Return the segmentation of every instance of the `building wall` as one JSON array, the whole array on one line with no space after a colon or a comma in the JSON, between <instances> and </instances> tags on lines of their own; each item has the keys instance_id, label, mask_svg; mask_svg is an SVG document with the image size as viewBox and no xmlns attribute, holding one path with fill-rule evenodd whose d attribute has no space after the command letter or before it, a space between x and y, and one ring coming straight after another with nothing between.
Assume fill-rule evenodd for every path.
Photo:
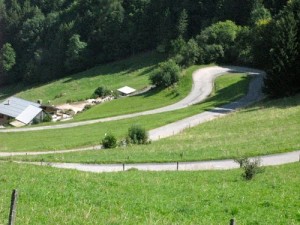
<instances>
[{"instance_id":1,"label":"building wall","mask_svg":"<svg viewBox=\"0 0 300 225\"><path fill-rule=\"evenodd\" d=\"M45 116L45 112L43 111L42 111L28 124L33 124L35 120L38 122L42 122L42 120L43 120Z\"/></svg>"},{"instance_id":2,"label":"building wall","mask_svg":"<svg viewBox=\"0 0 300 225\"><path fill-rule=\"evenodd\" d=\"M0 125L8 124L9 118L8 116L1 114L0 115Z\"/></svg>"}]
</instances>

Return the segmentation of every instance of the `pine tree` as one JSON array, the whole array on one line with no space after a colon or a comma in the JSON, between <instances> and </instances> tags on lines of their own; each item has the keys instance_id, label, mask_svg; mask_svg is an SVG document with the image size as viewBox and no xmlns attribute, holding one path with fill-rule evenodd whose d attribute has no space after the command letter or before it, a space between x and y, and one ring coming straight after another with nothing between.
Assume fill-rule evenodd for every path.
<instances>
[{"instance_id":1,"label":"pine tree","mask_svg":"<svg viewBox=\"0 0 300 225\"><path fill-rule=\"evenodd\" d=\"M293 12L293 7L287 7L276 22L275 24L272 43L273 47L270 52L272 65L265 80L265 91L272 97L279 97L292 95L300 91L299 59L300 53L299 26L300 25L299 18L295 18L295 14Z\"/></svg>"}]
</instances>

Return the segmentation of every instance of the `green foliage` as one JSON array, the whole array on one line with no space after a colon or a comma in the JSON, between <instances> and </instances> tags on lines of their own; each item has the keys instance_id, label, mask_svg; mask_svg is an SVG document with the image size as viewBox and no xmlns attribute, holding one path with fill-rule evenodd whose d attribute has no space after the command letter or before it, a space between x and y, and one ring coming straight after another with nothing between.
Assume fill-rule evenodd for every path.
<instances>
[{"instance_id":1,"label":"green foliage","mask_svg":"<svg viewBox=\"0 0 300 225\"><path fill-rule=\"evenodd\" d=\"M235 41L234 47L233 50L233 54L236 55L237 59L237 62L244 65L253 65L254 58L253 51L253 32L255 32L249 28L251 27L246 26L245 27L241 27L241 29Z\"/></svg>"},{"instance_id":2,"label":"green foliage","mask_svg":"<svg viewBox=\"0 0 300 225\"><path fill-rule=\"evenodd\" d=\"M167 1L141 0L135 1L107 0L99 2L99 0L81 1L56 0L52 1L28 1L14 0L14 1L0 1L0 47L7 39L13 47L15 52L15 57L9 57L12 61L5 65L6 69L1 71L1 84L16 83L23 81L28 85L60 78L74 72L80 71L98 64L116 60L157 48L161 52L167 52L171 46L171 57L181 66L186 67L195 63L208 63L212 62L223 63L241 63L269 69L273 71L272 67L278 63L269 53L274 43L283 38L273 27L272 18L277 21L289 10L293 11L295 21L299 20L297 4L299 0L288 1L282 0L245 0L242 5L239 0L193 1ZM244 30L239 38L241 27L248 25L248 31ZM291 93L297 92L293 86ZM193 41L195 37L198 46ZM274 70L273 74L278 73ZM286 3L287 7L283 8Z\"/></svg>"},{"instance_id":3,"label":"green foliage","mask_svg":"<svg viewBox=\"0 0 300 225\"><path fill-rule=\"evenodd\" d=\"M214 63L215 62L228 61L236 60L235 59L232 53L235 40L241 28L232 21L227 20L223 22L218 22L204 29L201 33L197 38L198 45L204 49L205 55L204 57L206 62L211 62L212 59Z\"/></svg>"},{"instance_id":4,"label":"green foliage","mask_svg":"<svg viewBox=\"0 0 300 225\"><path fill-rule=\"evenodd\" d=\"M47 113L46 112L43 118L42 122L51 122L52 121L52 117Z\"/></svg>"},{"instance_id":5,"label":"green foliage","mask_svg":"<svg viewBox=\"0 0 300 225\"><path fill-rule=\"evenodd\" d=\"M264 169L260 168L261 162L262 161L258 158L251 160L247 158L242 161L241 165L244 171L245 172L241 175L247 180L252 180L256 174L264 172L263 171L263 170Z\"/></svg>"},{"instance_id":6,"label":"green foliage","mask_svg":"<svg viewBox=\"0 0 300 225\"><path fill-rule=\"evenodd\" d=\"M271 14L269 10L265 8L263 4L261 3L257 3L254 8L251 12L250 16L250 20L252 24L257 24L261 22L259 21L267 20L271 20Z\"/></svg>"},{"instance_id":7,"label":"green foliage","mask_svg":"<svg viewBox=\"0 0 300 225\"><path fill-rule=\"evenodd\" d=\"M85 58L84 56L87 45L87 43L80 41L80 35L76 34L74 34L69 40L68 47L67 45L66 58L65 65L68 71L77 71L82 68L84 64Z\"/></svg>"},{"instance_id":8,"label":"green foliage","mask_svg":"<svg viewBox=\"0 0 300 225\"><path fill-rule=\"evenodd\" d=\"M291 1L289 4L276 21L273 30L272 47L270 51L271 59L271 67L269 71L265 80L265 90L270 96L275 97L289 96L294 94L300 92L300 74L299 76L300 67L299 63L300 59L300 13L299 15L300 7L300 0L296 1Z\"/></svg>"},{"instance_id":9,"label":"green foliage","mask_svg":"<svg viewBox=\"0 0 300 225\"><path fill-rule=\"evenodd\" d=\"M183 38L179 37L171 42L171 47L170 54L173 60L178 64L183 67L188 67L195 64L197 62L203 63L202 62L202 50L198 45L196 41L192 38L187 42L185 42Z\"/></svg>"},{"instance_id":10,"label":"green foliage","mask_svg":"<svg viewBox=\"0 0 300 225\"><path fill-rule=\"evenodd\" d=\"M105 97L111 94L111 90L108 89L108 88L101 86L99 87L94 91L94 95L97 97Z\"/></svg>"},{"instance_id":11,"label":"green foliage","mask_svg":"<svg viewBox=\"0 0 300 225\"><path fill-rule=\"evenodd\" d=\"M132 125L128 130L127 141L128 143L139 144L144 144L148 143L148 134L146 130L139 125Z\"/></svg>"},{"instance_id":12,"label":"green foliage","mask_svg":"<svg viewBox=\"0 0 300 225\"><path fill-rule=\"evenodd\" d=\"M151 82L158 87L167 87L172 85L179 81L180 73L180 68L176 63L174 60L169 60L165 62L159 64L159 67L156 73L151 76L150 77Z\"/></svg>"},{"instance_id":13,"label":"green foliage","mask_svg":"<svg viewBox=\"0 0 300 225\"><path fill-rule=\"evenodd\" d=\"M113 148L117 147L117 141L116 137L112 134L108 134L102 139L101 143L104 148Z\"/></svg>"},{"instance_id":14,"label":"green foliage","mask_svg":"<svg viewBox=\"0 0 300 225\"><path fill-rule=\"evenodd\" d=\"M209 63L214 63L219 62L223 60L225 56L224 50L222 46L223 45L216 44L213 44L209 45L205 45L203 50L204 52L204 62Z\"/></svg>"},{"instance_id":15,"label":"green foliage","mask_svg":"<svg viewBox=\"0 0 300 225\"><path fill-rule=\"evenodd\" d=\"M187 31L188 23L188 15L186 10L184 8L180 14L177 27L178 33L178 37L185 37Z\"/></svg>"},{"instance_id":16,"label":"green foliage","mask_svg":"<svg viewBox=\"0 0 300 225\"><path fill-rule=\"evenodd\" d=\"M13 67L16 63L16 54L11 44L9 43L5 43L7 44L4 44L0 51L0 66L5 72L9 72Z\"/></svg>"}]
</instances>

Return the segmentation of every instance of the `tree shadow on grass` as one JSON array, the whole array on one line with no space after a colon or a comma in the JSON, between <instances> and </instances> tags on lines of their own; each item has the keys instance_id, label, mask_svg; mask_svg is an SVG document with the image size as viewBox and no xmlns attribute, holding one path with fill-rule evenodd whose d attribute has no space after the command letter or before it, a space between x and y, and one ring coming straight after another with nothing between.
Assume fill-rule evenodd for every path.
<instances>
[{"instance_id":1,"label":"tree shadow on grass","mask_svg":"<svg viewBox=\"0 0 300 225\"><path fill-rule=\"evenodd\" d=\"M217 105L218 106L224 105L229 103L233 101L241 98L246 95L248 88L249 78L247 77L243 77L239 82L232 84L215 92L214 96L212 96L202 102L195 104L198 105L205 103L212 106L213 107ZM247 86L246 91L245 93L242 93L241 90L242 87L240 86Z\"/></svg>"},{"instance_id":2,"label":"tree shadow on grass","mask_svg":"<svg viewBox=\"0 0 300 225\"><path fill-rule=\"evenodd\" d=\"M129 97L141 97L146 98L151 97L158 94L162 91L164 90L164 88L156 87L154 88L153 88L148 91L144 93L139 94L132 96Z\"/></svg>"},{"instance_id":3,"label":"tree shadow on grass","mask_svg":"<svg viewBox=\"0 0 300 225\"><path fill-rule=\"evenodd\" d=\"M138 74L140 76L145 75L151 71L155 65L164 60L166 56L158 54L154 52L148 52L144 53L118 61L102 65L96 66L92 68L82 72L76 73L76 74L63 77L53 80L37 84L25 85L21 82L17 84L0 87L0 101L5 99L18 93L22 91L25 91L33 88L37 88L45 85L49 83L54 82L59 80L63 80L62 83L69 83L73 81L79 80L83 78L90 78L95 77L100 75L102 76L106 76L118 73L124 75L136 71L145 67L150 67Z\"/></svg>"},{"instance_id":4,"label":"tree shadow on grass","mask_svg":"<svg viewBox=\"0 0 300 225\"><path fill-rule=\"evenodd\" d=\"M122 60L119 61L97 66L90 69L73 75L68 77L63 83L67 83L84 78L90 78L98 76L108 76L114 74L119 74L123 75L137 71L146 67L150 67L137 75L142 76L148 73L152 70L153 70L153 67L163 60L163 56L160 56L155 53L151 52L150 53L146 53L135 56Z\"/></svg>"},{"instance_id":5,"label":"tree shadow on grass","mask_svg":"<svg viewBox=\"0 0 300 225\"><path fill-rule=\"evenodd\" d=\"M242 111L246 112L255 111L265 108L278 108L282 109L299 106L300 104L300 94L296 94L298 95L288 97L280 98L276 99L266 98L261 101L254 104Z\"/></svg>"}]
</instances>

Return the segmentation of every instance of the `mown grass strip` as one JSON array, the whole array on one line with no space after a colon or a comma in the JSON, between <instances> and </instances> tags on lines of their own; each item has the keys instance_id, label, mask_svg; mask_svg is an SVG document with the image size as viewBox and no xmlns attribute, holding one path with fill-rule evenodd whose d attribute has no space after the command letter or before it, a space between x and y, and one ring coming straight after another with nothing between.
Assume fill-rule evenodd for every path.
<instances>
[{"instance_id":1,"label":"mown grass strip","mask_svg":"<svg viewBox=\"0 0 300 225\"><path fill-rule=\"evenodd\" d=\"M10 203L11 189L18 188L19 194L16 224L142 224L229 224L230 218L235 217L238 224L299 224L300 220L299 209L300 205L299 196L300 168L297 163L283 166L266 168L264 173L258 174L252 181L246 181L241 178L242 170L199 172L143 172L137 171L103 174L86 173L73 170L67 170L10 163L0 163L0 171L1 188L0 193L0 224L7 223L8 208Z\"/></svg>"}]
</instances>

